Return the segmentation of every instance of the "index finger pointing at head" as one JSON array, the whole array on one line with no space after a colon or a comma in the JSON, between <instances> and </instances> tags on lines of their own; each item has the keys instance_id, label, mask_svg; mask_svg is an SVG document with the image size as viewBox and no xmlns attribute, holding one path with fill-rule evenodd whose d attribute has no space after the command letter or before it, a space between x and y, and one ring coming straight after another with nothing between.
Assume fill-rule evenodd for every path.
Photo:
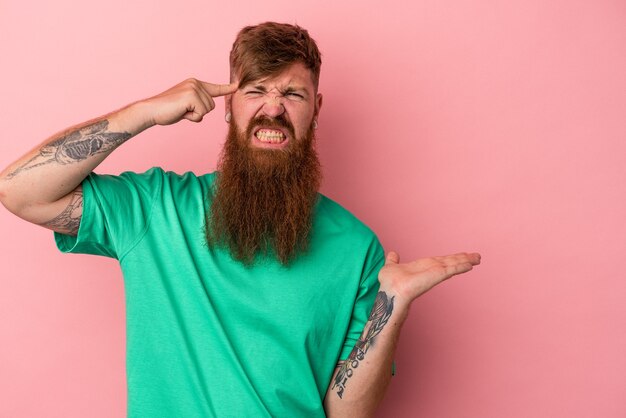
<instances>
[{"instance_id":1,"label":"index finger pointing at head","mask_svg":"<svg viewBox=\"0 0 626 418\"><path fill-rule=\"evenodd\" d=\"M203 81L203 85L205 89L211 97L217 97L226 95L234 93L238 87L237 83L225 84L215 84L204 82Z\"/></svg>"}]
</instances>

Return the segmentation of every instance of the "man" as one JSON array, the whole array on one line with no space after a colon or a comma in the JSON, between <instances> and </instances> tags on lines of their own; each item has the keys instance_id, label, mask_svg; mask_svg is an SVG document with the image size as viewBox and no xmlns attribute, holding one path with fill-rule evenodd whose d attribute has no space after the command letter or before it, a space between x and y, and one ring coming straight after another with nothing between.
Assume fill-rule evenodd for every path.
<instances>
[{"instance_id":1,"label":"man","mask_svg":"<svg viewBox=\"0 0 626 418\"><path fill-rule=\"evenodd\" d=\"M340 206L319 194L320 170L314 147L314 134L323 100L318 88L321 60L317 46L302 27L269 22L241 30L230 54L231 84L218 85L190 79L158 95L59 133L9 166L0 174L0 199L8 209L24 219L55 231L56 242L62 251L90 253L118 258L124 274L127 309L127 350L128 414L132 417L323 417L372 416L389 382L396 343L411 302L439 282L469 270L481 260L479 254L460 254L400 264L396 252L385 254L373 233ZM202 175L167 173L157 167L143 174L125 173L118 176L94 175L95 167L121 144L153 125L169 125L184 119L199 122L214 108L214 98L225 95L229 132L217 173Z\"/></svg>"}]
</instances>

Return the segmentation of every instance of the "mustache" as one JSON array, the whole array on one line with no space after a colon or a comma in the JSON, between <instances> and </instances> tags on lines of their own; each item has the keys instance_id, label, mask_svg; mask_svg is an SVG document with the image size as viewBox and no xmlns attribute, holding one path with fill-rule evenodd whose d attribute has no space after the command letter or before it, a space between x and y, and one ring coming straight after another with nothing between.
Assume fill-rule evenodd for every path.
<instances>
[{"instance_id":1,"label":"mustache","mask_svg":"<svg viewBox=\"0 0 626 418\"><path fill-rule=\"evenodd\" d=\"M287 120L283 114L282 114L274 118L271 118L264 115L259 116L255 118L250 121L247 128L246 137L250 137L256 127L261 126L265 126L271 128L283 128L287 130L290 137L295 139L295 131L293 125Z\"/></svg>"}]
</instances>

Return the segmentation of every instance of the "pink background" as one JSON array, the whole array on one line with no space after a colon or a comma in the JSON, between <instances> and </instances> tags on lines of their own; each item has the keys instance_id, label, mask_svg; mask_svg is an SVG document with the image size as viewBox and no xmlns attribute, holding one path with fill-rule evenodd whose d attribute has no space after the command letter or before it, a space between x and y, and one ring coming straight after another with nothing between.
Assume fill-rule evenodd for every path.
<instances>
[{"instance_id":1,"label":"pink background","mask_svg":"<svg viewBox=\"0 0 626 418\"><path fill-rule=\"evenodd\" d=\"M414 304L396 355L398 371L378 416L383 417L569 417L626 417L626 287L624 268L626 225L626 3L622 0L399 1L233 2L110 1L102 3L63 0L36 3L0 0L0 127L0 163L3 167L56 131L159 92L190 76L217 83L227 81L227 54L238 28L266 20L296 22L309 29L320 45L324 60L320 90L325 96L318 133L325 178L323 191L351 210L377 232L387 250L395 249L406 259L469 250L483 253L483 266L437 288ZM23 222L0 209L0 417L125 417L124 300L122 281L116 262L105 258L61 255L54 247L51 233ZM122 147L99 168L98 172L142 171L156 164L175 171L212 171L226 130L221 99L215 112L198 125L187 123L149 130Z\"/></svg>"}]
</instances>

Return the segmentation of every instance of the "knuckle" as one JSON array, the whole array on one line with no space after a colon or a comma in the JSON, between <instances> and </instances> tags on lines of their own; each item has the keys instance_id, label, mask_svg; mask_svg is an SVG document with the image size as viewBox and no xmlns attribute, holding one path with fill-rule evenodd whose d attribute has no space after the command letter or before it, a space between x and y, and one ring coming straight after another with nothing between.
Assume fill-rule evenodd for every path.
<instances>
[{"instance_id":1,"label":"knuckle","mask_svg":"<svg viewBox=\"0 0 626 418\"><path fill-rule=\"evenodd\" d=\"M197 80L193 78L188 78L190 79L185 80L184 85L188 88L195 90L193 91L197 90L198 81Z\"/></svg>"}]
</instances>

